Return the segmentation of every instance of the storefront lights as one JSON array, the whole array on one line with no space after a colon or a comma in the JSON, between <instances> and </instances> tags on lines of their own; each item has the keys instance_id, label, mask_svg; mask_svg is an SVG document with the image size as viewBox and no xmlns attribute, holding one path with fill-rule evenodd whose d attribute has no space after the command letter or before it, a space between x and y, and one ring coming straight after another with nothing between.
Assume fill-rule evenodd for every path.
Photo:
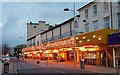
<instances>
[{"instance_id":1,"label":"storefront lights","mask_svg":"<svg viewBox=\"0 0 120 75\"><path fill-rule=\"evenodd\" d=\"M82 38L85 39L85 36Z\"/></svg>"},{"instance_id":2,"label":"storefront lights","mask_svg":"<svg viewBox=\"0 0 120 75\"><path fill-rule=\"evenodd\" d=\"M97 37L95 36L97 35L93 35L93 38Z\"/></svg>"},{"instance_id":3,"label":"storefront lights","mask_svg":"<svg viewBox=\"0 0 120 75\"><path fill-rule=\"evenodd\" d=\"M87 39L87 41L90 41L90 39Z\"/></svg>"},{"instance_id":4,"label":"storefront lights","mask_svg":"<svg viewBox=\"0 0 120 75\"><path fill-rule=\"evenodd\" d=\"M82 43L81 39L79 42Z\"/></svg>"},{"instance_id":5,"label":"storefront lights","mask_svg":"<svg viewBox=\"0 0 120 75\"><path fill-rule=\"evenodd\" d=\"M35 52L37 51L33 52L35 54L38 52Z\"/></svg>"},{"instance_id":6,"label":"storefront lights","mask_svg":"<svg viewBox=\"0 0 120 75\"><path fill-rule=\"evenodd\" d=\"M68 50L72 50L72 48L68 48Z\"/></svg>"},{"instance_id":7,"label":"storefront lights","mask_svg":"<svg viewBox=\"0 0 120 75\"><path fill-rule=\"evenodd\" d=\"M47 50L44 52L42 53L49 53L49 51Z\"/></svg>"},{"instance_id":8,"label":"storefront lights","mask_svg":"<svg viewBox=\"0 0 120 75\"><path fill-rule=\"evenodd\" d=\"M78 38L79 37L76 37L76 41Z\"/></svg>"},{"instance_id":9,"label":"storefront lights","mask_svg":"<svg viewBox=\"0 0 120 75\"><path fill-rule=\"evenodd\" d=\"M41 54L37 54L37 57L41 56L39 55Z\"/></svg>"},{"instance_id":10,"label":"storefront lights","mask_svg":"<svg viewBox=\"0 0 120 75\"><path fill-rule=\"evenodd\" d=\"M59 49L61 51L64 49Z\"/></svg>"},{"instance_id":11,"label":"storefront lights","mask_svg":"<svg viewBox=\"0 0 120 75\"><path fill-rule=\"evenodd\" d=\"M51 52L56 53L59 51L57 50L56 49Z\"/></svg>"},{"instance_id":12,"label":"storefront lights","mask_svg":"<svg viewBox=\"0 0 120 75\"><path fill-rule=\"evenodd\" d=\"M101 40L101 38L98 38L98 40Z\"/></svg>"},{"instance_id":13,"label":"storefront lights","mask_svg":"<svg viewBox=\"0 0 120 75\"><path fill-rule=\"evenodd\" d=\"M38 51L41 52L42 52L42 50Z\"/></svg>"}]
</instances>

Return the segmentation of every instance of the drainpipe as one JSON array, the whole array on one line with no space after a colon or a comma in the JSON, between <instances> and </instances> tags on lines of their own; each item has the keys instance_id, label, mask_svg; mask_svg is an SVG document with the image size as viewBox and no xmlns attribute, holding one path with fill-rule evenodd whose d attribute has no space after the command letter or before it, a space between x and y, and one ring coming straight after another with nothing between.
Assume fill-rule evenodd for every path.
<instances>
[{"instance_id":1,"label":"drainpipe","mask_svg":"<svg viewBox=\"0 0 120 75\"><path fill-rule=\"evenodd\" d=\"M112 17L113 19L112 10L112 1L110 0L110 12L111 18L110 16L111 20L111 24L110 29L113 29L113 21Z\"/></svg>"}]
</instances>

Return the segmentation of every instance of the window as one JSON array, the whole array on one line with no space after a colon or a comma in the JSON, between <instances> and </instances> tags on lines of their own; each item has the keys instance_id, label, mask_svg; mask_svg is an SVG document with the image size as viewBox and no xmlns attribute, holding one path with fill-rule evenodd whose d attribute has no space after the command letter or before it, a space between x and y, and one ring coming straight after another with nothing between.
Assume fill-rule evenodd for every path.
<instances>
[{"instance_id":1,"label":"window","mask_svg":"<svg viewBox=\"0 0 120 75\"><path fill-rule=\"evenodd\" d=\"M110 20L109 16L107 17L105 17L104 20L104 24L105 28L110 28Z\"/></svg>"},{"instance_id":2,"label":"window","mask_svg":"<svg viewBox=\"0 0 120 75\"><path fill-rule=\"evenodd\" d=\"M120 0L118 0L118 5L120 5Z\"/></svg>"},{"instance_id":3,"label":"window","mask_svg":"<svg viewBox=\"0 0 120 75\"><path fill-rule=\"evenodd\" d=\"M120 29L120 13L118 13L118 26Z\"/></svg>"},{"instance_id":4,"label":"window","mask_svg":"<svg viewBox=\"0 0 120 75\"><path fill-rule=\"evenodd\" d=\"M85 12L85 18L88 18L88 9L86 9Z\"/></svg>"},{"instance_id":5,"label":"window","mask_svg":"<svg viewBox=\"0 0 120 75\"><path fill-rule=\"evenodd\" d=\"M94 30L98 30L98 20L94 21L93 20Z\"/></svg>"},{"instance_id":6,"label":"window","mask_svg":"<svg viewBox=\"0 0 120 75\"><path fill-rule=\"evenodd\" d=\"M85 32L89 32L89 23L88 23L86 24L85 25Z\"/></svg>"},{"instance_id":7,"label":"window","mask_svg":"<svg viewBox=\"0 0 120 75\"><path fill-rule=\"evenodd\" d=\"M109 7L108 0L104 0L104 10L107 10Z\"/></svg>"},{"instance_id":8,"label":"window","mask_svg":"<svg viewBox=\"0 0 120 75\"><path fill-rule=\"evenodd\" d=\"M36 28L36 26L33 27Z\"/></svg>"},{"instance_id":9,"label":"window","mask_svg":"<svg viewBox=\"0 0 120 75\"><path fill-rule=\"evenodd\" d=\"M97 5L94 5L93 8L93 15L96 16L97 14Z\"/></svg>"}]
</instances>

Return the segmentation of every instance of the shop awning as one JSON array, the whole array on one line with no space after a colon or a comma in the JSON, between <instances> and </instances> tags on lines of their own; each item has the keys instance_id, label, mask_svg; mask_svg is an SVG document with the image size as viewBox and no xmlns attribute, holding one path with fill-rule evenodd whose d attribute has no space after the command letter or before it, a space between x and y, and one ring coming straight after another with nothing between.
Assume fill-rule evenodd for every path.
<instances>
[{"instance_id":1,"label":"shop awning","mask_svg":"<svg viewBox=\"0 0 120 75\"><path fill-rule=\"evenodd\" d=\"M108 45L113 46L120 46L120 32L112 34L110 34L108 36Z\"/></svg>"},{"instance_id":2,"label":"shop awning","mask_svg":"<svg viewBox=\"0 0 120 75\"><path fill-rule=\"evenodd\" d=\"M94 44L108 44L108 34L111 34L117 32L117 30L111 29L107 29L106 28L92 32L89 32L84 34L78 35L77 46L80 46Z\"/></svg>"}]
</instances>

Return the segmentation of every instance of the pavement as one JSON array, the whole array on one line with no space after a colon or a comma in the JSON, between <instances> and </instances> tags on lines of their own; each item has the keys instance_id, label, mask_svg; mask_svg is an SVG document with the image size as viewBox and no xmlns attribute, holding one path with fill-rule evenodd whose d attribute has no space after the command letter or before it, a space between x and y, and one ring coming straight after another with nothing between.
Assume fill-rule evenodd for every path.
<instances>
[{"instance_id":1,"label":"pavement","mask_svg":"<svg viewBox=\"0 0 120 75\"><path fill-rule=\"evenodd\" d=\"M71 69L71 73L73 71L76 73L78 73L78 71L82 70L83 74L84 72L88 72L89 74L89 72L100 73L116 73L116 68L112 67L97 66L95 65L85 65L85 69L80 69L80 65L81 64L77 63L75 68L74 66L74 63L72 62L62 62L48 61L48 64L47 61L43 60L41 60L39 64L37 64L37 60L30 59L26 59L22 61L26 61L35 65L40 66L44 68L48 68L50 70L54 70L55 72L55 70L59 72L64 73L66 70L66 73L69 68L69 72ZM15 64L12 63L10 64L9 73L15 73L16 72L16 68L17 68ZM3 66L2 68L2 63L0 60L0 74L2 74L2 70ZM120 75L120 67L118 70L119 74Z\"/></svg>"},{"instance_id":2,"label":"pavement","mask_svg":"<svg viewBox=\"0 0 120 75\"><path fill-rule=\"evenodd\" d=\"M0 60L0 75L2 74L2 62Z\"/></svg>"},{"instance_id":3,"label":"pavement","mask_svg":"<svg viewBox=\"0 0 120 75\"><path fill-rule=\"evenodd\" d=\"M74 63L72 62L56 62L48 61L48 63L47 65L47 61L42 61L44 60L40 61L40 64L35 63L38 61L36 60L30 59L26 59L26 61L32 62L42 67L46 67L56 69L54 68L59 68L60 70L61 72L61 70L66 68L67 69L74 69L72 70L76 69L77 70L82 70L80 69L80 65L81 64L77 63L75 69L74 67ZM84 70L89 71L97 73L116 73L117 72L116 69L117 68L111 67L98 66L94 65L85 65L85 69L81 69ZM120 67L118 70L118 71L120 75Z\"/></svg>"},{"instance_id":4,"label":"pavement","mask_svg":"<svg viewBox=\"0 0 120 75\"><path fill-rule=\"evenodd\" d=\"M14 64L12 63L10 63L9 68L8 74L9 73L15 73L15 69L16 69ZM3 73L3 67L4 69L1 57L0 59L0 75L4 74Z\"/></svg>"}]
</instances>

